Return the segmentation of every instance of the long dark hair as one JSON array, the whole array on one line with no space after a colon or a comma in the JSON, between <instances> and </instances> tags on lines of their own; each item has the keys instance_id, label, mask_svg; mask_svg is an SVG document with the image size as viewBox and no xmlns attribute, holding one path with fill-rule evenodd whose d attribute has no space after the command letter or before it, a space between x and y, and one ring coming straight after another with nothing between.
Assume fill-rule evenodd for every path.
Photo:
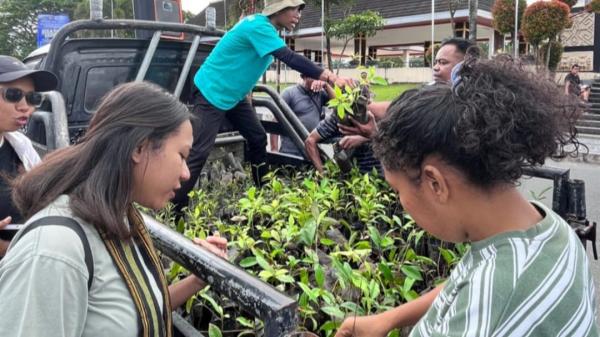
<instances>
[{"instance_id":1,"label":"long dark hair","mask_svg":"<svg viewBox=\"0 0 600 337\"><path fill-rule=\"evenodd\" d=\"M386 116L379 125L379 131L373 142L374 152L388 170L419 170L424 159L431 154L439 154L444 161L461 170L470 182L479 187L490 188L500 184L513 184L523 175L523 168L544 164L546 158L562 158L568 155L576 155L580 148L586 148L577 141L575 123L582 111L580 103L562 93L551 80L524 70L519 63L504 55L494 60L478 60L473 58L466 60L459 74L461 78L453 87L442 85L428 86L421 89L407 92L390 106Z\"/></svg>"},{"instance_id":2,"label":"long dark hair","mask_svg":"<svg viewBox=\"0 0 600 337\"><path fill-rule=\"evenodd\" d=\"M160 148L164 140L173 133L178 131L181 124L191 117L188 109L176 98L154 84L139 82L119 85L107 94L102 100L92 120L86 134L78 144L53 152L46 157L43 162L14 182L13 200L26 219L47 206L62 194L70 195L70 206L74 215L90 223L107 235L124 239L130 237L130 232L125 223L126 210L132 204L132 154L144 141L149 141L153 148Z\"/></svg>"}]
</instances>

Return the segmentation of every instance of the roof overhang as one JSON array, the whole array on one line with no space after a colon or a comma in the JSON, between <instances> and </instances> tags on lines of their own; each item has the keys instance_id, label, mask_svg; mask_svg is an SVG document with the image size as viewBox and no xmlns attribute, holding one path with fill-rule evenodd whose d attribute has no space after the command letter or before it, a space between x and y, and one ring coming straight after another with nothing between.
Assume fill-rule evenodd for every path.
<instances>
[{"instance_id":1,"label":"roof overhang","mask_svg":"<svg viewBox=\"0 0 600 337\"><path fill-rule=\"evenodd\" d=\"M397 17L384 19L384 29L390 29L414 26L431 25L431 14L419 14L417 15ZM287 33L284 35L299 37L319 35L322 33L322 27L317 27L303 28L291 33ZM491 12L483 10L478 10L477 14L478 18L477 19L478 23L490 26L493 18ZM436 24L448 23L451 19L449 10L444 12L436 12L434 18ZM454 20L468 18L469 14L467 9L455 11Z\"/></svg>"}]
</instances>

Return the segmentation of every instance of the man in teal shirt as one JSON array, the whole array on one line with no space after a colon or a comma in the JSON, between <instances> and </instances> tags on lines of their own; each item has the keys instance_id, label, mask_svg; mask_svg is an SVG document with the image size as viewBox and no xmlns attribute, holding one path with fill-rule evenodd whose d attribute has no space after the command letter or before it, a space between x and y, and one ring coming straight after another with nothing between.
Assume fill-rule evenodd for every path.
<instances>
[{"instance_id":1,"label":"man in teal shirt","mask_svg":"<svg viewBox=\"0 0 600 337\"><path fill-rule=\"evenodd\" d=\"M278 34L279 29L293 30L299 21L304 4L304 0L265 0L265 6L262 13L248 16L236 24L219 42L196 74L193 81L200 91L195 100L193 114L198 117L193 121L194 135L194 144L187 162L192 178L183 183L174 200L178 212L189 203L187 195L193 187L212 148L219 129L225 118L238 130L248 143L248 158L253 167L252 172L255 183L260 186L261 180L266 171L266 133L246 96L272 62L276 58L308 77L325 81L342 87L353 84L352 80L338 77L329 70L318 67L310 60L286 47L284 40Z\"/></svg>"}]
</instances>

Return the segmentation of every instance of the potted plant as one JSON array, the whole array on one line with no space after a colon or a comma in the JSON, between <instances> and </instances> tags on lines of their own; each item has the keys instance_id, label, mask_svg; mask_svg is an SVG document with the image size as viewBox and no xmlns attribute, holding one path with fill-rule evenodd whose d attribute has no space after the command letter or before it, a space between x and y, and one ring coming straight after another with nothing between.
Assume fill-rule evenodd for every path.
<instances>
[{"instance_id":1,"label":"potted plant","mask_svg":"<svg viewBox=\"0 0 600 337\"><path fill-rule=\"evenodd\" d=\"M328 106L334 109L340 122L344 125L352 126L352 122L349 117L359 123L364 124L368 122L367 106L371 95L370 88L370 84L385 85L389 84L384 78L376 75L375 67L368 67L370 68L360 67L356 69L362 70L359 85L353 88L346 86L343 89L337 86L334 87L335 97L328 102ZM334 146L334 159L340 168L342 172L349 172L352 166L351 161L353 154L353 149L345 150L340 147L338 142Z\"/></svg>"}]
</instances>

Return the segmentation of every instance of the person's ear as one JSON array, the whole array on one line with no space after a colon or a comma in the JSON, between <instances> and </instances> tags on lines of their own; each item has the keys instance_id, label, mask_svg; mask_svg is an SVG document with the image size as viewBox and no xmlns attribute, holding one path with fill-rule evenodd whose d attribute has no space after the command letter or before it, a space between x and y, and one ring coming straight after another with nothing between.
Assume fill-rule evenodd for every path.
<instances>
[{"instance_id":1,"label":"person's ear","mask_svg":"<svg viewBox=\"0 0 600 337\"><path fill-rule=\"evenodd\" d=\"M442 203L446 203L449 197L449 188L448 181L441 170L437 167L433 165L428 164L423 167L422 172L422 182L423 186L438 202Z\"/></svg>"},{"instance_id":2,"label":"person's ear","mask_svg":"<svg viewBox=\"0 0 600 337\"><path fill-rule=\"evenodd\" d=\"M145 140L145 141L138 145L135 149L132 155L132 159L135 164L138 164L142 162L145 155L146 155L149 145L149 144L148 140Z\"/></svg>"}]
</instances>

